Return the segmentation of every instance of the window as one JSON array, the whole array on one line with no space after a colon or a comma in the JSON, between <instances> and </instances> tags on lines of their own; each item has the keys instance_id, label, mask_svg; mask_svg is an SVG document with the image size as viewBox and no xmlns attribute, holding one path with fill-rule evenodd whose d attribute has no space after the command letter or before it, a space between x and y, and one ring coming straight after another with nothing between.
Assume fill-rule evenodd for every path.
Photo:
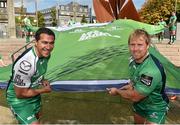
<instances>
[{"instance_id":1,"label":"window","mask_svg":"<svg viewBox=\"0 0 180 125\"><path fill-rule=\"evenodd\" d=\"M66 8L67 12L69 9L68 5Z\"/></svg>"},{"instance_id":2,"label":"window","mask_svg":"<svg viewBox=\"0 0 180 125\"><path fill-rule=\"evenodd\" d=\"M64 6L61 6L61 10L64 10Z\"/></svg>"},{"instance_id":3,"label":"window","mask_svg":"<svg viewBox=\"0 0 180 125\"><path fill-rule=\"evenodd\" d=\"M82 12L82 8L80 8L79 11Z\"/></svg>"},{"instance_id":4,"label":"window","mask_svg":"<svg viewBox=\"0 0 180 125\"><path fill-rule=\"evenodd\" d=\"M84 12L87 12L87 9L85 7Z\"/></svg>"},{"instance_id":5,"label":"window","mask_svg":"<svg viewBox=\"0 0 180 125\"><path fill-rule=\"evenodd\" d=\"M3 8L4 7L4 3L2 2L0 2L0 7Z\"/></svg>"}]
</instances>

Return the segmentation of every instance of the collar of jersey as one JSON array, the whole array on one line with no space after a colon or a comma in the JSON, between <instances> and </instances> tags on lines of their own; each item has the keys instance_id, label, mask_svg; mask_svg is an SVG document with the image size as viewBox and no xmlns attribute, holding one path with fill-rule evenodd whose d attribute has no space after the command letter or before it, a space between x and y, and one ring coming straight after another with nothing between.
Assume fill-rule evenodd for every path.
<instances>
[{"instance_id":1,"label":"collar of jersey","mask_svg":"<svg viewBox=\"0 0 180 125\"><path fill-rule=\"evenodd\" d=\"M138 65L143 64L145 61L149 56L149 51L146 55L146 58L140 63L136 63L135 61L136 65Z\"/></svg>"},{"instance_id":2,"label":"collar of jersey","mask_svg":"<svg viewBox=\"0 0 180 125\"><path fill-rule=\"evenodd\" d=\"M36 52L35 46L34 45L32 50L34 55L39 58Z\"/></svg>"}]
</instances>

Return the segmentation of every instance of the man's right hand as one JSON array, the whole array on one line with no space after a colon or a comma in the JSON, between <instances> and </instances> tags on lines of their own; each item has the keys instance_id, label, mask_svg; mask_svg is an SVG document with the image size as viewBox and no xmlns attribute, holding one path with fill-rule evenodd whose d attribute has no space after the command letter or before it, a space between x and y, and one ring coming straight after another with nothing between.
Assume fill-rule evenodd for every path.
<instances>
[{"instance_id":1,"label":"man's right hand","mask_svg":"<svg viewBox=\"0 0 180 125\"><path fill-rule=\"evenodd\" d=\"M116 88L106 88L106 90L107 90L109 94L115 96L113 95L117 95L117 93L118 89Z\"/></svg>"},{"instance_id":2,"label":"man's right hand","mask_svg":"<svg viewBox=\"0 0 180 125\"><path fill-rule=\"evenodd\" d=\"M47 80L43 81L42 85L43 83L43 88L42 89L44 90L43 93L48 93L52 91L50 90L52 90L50 85L48 81Z\"/></svg>"}]
</instances>

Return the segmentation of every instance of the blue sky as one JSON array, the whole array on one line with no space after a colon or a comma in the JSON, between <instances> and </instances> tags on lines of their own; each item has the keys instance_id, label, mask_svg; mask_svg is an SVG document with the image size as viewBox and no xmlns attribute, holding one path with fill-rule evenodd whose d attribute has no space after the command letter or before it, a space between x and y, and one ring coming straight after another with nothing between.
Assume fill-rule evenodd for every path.
<instances>
[{"instance_id":1,"label":"blue sky","mask_svg":"<svg viewBox=\"0 0 180 125\"><path fill-rule=\"evenodd\" d=\"M38 2L38 10L45 9L45 8L49 8L58 4L58 3L62 4L66 4L72 1L74 0L38 0L37 0ZM23 0L23 4L27 9L28 12L34 12L35 10L35 0ZM73 1L75 1L81 4L86 5L90 5L88 6L92 7L92 0L75 0ZM133 0L134 3L137 9L140 9L143 4L145 0ZM21 6L21 0L14 0L15 3L13 4L17 7Z\"/></svg>"}]
</instances>

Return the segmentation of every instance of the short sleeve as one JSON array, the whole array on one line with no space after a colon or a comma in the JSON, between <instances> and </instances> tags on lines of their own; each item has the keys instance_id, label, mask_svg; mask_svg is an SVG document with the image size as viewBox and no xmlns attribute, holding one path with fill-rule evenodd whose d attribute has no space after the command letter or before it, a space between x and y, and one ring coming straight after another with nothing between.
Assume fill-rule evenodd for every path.
<instances>
[{"instance_id":1,"label":"short sleeve","mask_svg":"<svg viewBox=\"0 0 180 125\"><path fill-rule=\"evenodd\" d=\"M156 72L151 72L153 71L146 73L144 73L140 74L140 75L137 81L134 86L135 90L136 90L141 94L146 96L150 94L151 92L155 90L159 83L160 85L161 81L161 76L158 71Z\"/></svg>"},{"instance_id":2,"label":"short sleeve","mask_svg":"<svg viewBox=\"0 0 180 125\"><path fill-rule=\"evenodd\" d=\"M31 84L31 78L33 74L34 71L32 62L30 62L26 60L19 60L14 66L13 70L14 74L13 78L13 82L15 86L23 88L29 88Z\"/></svg>"}]
</instances>

